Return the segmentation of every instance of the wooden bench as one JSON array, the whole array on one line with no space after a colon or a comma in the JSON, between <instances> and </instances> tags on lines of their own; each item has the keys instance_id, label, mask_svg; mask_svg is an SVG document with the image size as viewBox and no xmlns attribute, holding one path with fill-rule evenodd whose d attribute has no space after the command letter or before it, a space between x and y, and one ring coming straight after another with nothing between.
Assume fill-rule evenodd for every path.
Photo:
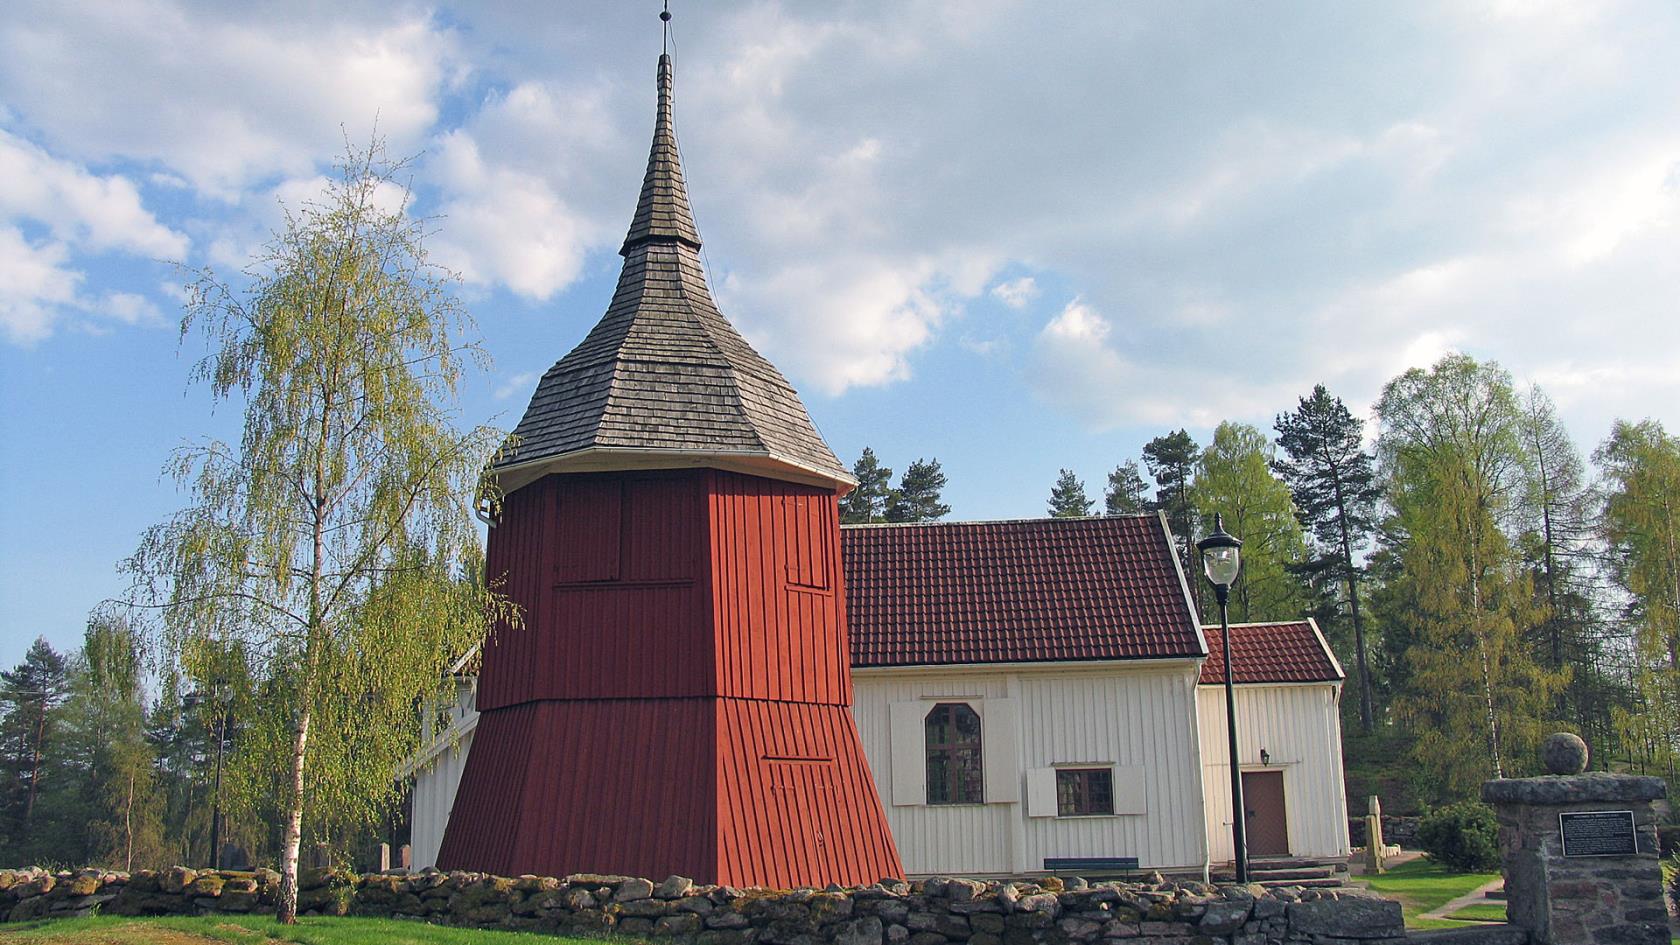
<instances>
[{"instance_id":1,"label":"wooden bench","mask_svg":"<svg viewBox=\"0 0 1680 945\"><path fill-rule=\"evenodd\" d=\"M1046 871L1055 872L1071 871L1105 873L1134 872L1138 870L1138 857L1071 857L1067 858L1044 858L1043 867Z\"/></svg>"}]
</instances>

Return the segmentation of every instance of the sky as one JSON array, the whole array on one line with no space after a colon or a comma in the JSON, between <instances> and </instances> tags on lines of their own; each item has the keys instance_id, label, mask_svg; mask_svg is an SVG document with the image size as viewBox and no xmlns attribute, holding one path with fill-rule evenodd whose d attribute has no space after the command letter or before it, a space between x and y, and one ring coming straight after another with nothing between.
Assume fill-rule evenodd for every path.
<instances>
[{"instance_id":1,"label":"sky","mask_svg":"<svg viewBox=\"0 0 1680 945\"><path fill-rule=\"evenodd\" d=\"M673 0L677 131L714 290L724 314L793 381L834 451L849 465L867 444L896 471L920 456L941 461L954 520L1040 516L1059 468L1072 468L1098 497L1107 473L1155 436L1184 426L1202 443L1222 419L1269 425L1319 382L1365 416L1389 377L1457 350L1497 363L1551 395L1584 454L1622 417L1680 426L1680 7L1670 3L1057 3L909 0L808 3ZM377 133L410 164L415 213L433 218L432 254L453 270L495 365L462 391L460 422L514 427L540 375L605 312L647 156L660 37L656 0L466 4L13 0L0 6L0 665L12 665L36 636L74 648L90 610L125 587L118 563L186 498L161 472L174 449L210 438L237 439L241 405L214 402L188 379L205 339L179 330L184 270L206 267L235 280L290 207L318 193L337 156Z\"/></svg>"}]
</instances>

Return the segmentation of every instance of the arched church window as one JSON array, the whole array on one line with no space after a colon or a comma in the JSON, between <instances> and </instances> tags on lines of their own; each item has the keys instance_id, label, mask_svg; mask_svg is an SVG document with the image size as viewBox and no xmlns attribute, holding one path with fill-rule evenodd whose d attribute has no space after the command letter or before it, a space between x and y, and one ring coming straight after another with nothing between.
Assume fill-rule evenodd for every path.
<instances>
[{"instance_id":1,"label":"arched church window","mask_svg":"<svg viewBox=\"0 0 1680 945\"><path fill-rule=\"evenodd\" d=\"M925 719L926 781L928 804L962 804L983 802L983 778L981 720L972 707L963 703L939 703L929 712Z\"/></svg>"}]
</instances>

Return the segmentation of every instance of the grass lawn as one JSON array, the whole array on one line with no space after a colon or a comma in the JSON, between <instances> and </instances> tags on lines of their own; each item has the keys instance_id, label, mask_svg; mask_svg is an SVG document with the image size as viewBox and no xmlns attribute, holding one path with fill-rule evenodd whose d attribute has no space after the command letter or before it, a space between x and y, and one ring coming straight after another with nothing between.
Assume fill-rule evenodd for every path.
<instances>
[{"instance_id":1,"label":"grass lawn","mask_svg":"<svg viewBox=\"0 0 1680 945\"><path fill-rule=\"evenodd\" d=\"M1502 902L1491 902L1480 903L1462 908L1451 914L1448 918L1458 921L1477 921L1502 923L1506 921L1506 905Z\"/></svg>"},{"instance_id":2,"label":"grass lawn","mask_svg":"<svg viewBox=\"0 0 1680 945\"><path fill-rule=\"evenodd\" d=\"M1383 874L1361 877L1372 890L1401 903L1406 926L1410 928L1439 928L1462 927L1461 921L1447 919L1435 920L1418 919L1419 914L1433 910L1499 877L1499 873L1456 873L1425 859L1418 859L1400 865Z\"/></svg>"},{"instance_id":3,"label":"grass lawn","mask_svg":"<svg viewBox=\"0 0 1680 945\"><path fill-rule=\"evenodd\" d=\"M364 918L302 917L296 926L282 926L268 916L217 915L193 917L140 918L102 917L32 921L15 925L0 925L0 943L23 945L266 945L462 945L601 945L600 941L524 933L453 928L429 925L415 921Z\"/></svg>"}]
</instances>

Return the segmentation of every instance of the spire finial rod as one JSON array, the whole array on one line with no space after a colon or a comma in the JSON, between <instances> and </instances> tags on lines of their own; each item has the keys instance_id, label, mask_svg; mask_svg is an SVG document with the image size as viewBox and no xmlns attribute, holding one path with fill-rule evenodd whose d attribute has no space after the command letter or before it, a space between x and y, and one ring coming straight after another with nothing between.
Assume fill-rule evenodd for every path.
<instances>
[{"instance_id":1,"label":"spire finial rod","mask_svg":"<svg viewBox=\"0 0 1680 945\"><path fill-rule=\"evenodd\" d=\"M662 53L668 53L669 25L672 16L669 10L669 0L664 0L664 8L660 14L660 18L662 22Z\"/></svg>"}]
</instances>

